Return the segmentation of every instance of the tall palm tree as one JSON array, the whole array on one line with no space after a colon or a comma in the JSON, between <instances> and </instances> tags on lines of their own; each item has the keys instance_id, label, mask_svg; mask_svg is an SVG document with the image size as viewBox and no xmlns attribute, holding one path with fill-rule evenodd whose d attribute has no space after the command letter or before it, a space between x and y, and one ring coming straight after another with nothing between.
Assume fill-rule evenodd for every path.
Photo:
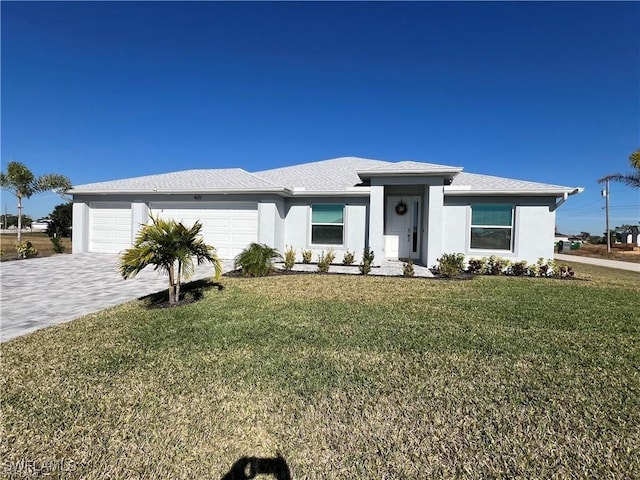
<instances>
[{"instance_id":1,"label":"tall palm tree","mask_svg":"<svg viewBox=\"0 0 640 480\"><path fill-rule=\"evenodd\" d=\"M637 171L626 174L614 174L605 176L598 180L599 183L604 183L608 180L613 181L624 183L634 188L640 188L640 149L638 149L629 156L629 160L632 166Z\"/></svg>"},{"instance_id":2,"label":"tall palm tree","mask_svg":"<svg viewBox=\"0 0 640 480\"><path fill-rule=\"evenodd\" d=\"M49 174L36 177L29 168L19 162L12 161L7 164L7 172L0 173L0 186L14 194L17 198L18 217L17 234L17 239L19 244L21 241L22 217L22 199L31 197L32 195L50 190L62 195L72 187L70 180L65 176L58 174Z\"/></svg>"},{"instance_id":3,"label":"tall palm tree","mask_svg":"<svg viewBox=\"0 0 640 480\"><path fill-rule=\"evenodd\" d=\"M131 278L148 266L153 265L155 270L160 270L169 276L169 303L174 304L178 302L180 294L181 279L186 280L192 276L195 270L194 258L198 265L208 262L213 264L216 278L220 277L222 270L221 263L215 252L215 248L206 244L200 235L202 224L198 221L190 228L174 220L165 220L151 216L152 223L143 226L137 235L133 246L123 252L118 266L123 279Z\"/></svg>"}]
</instances>

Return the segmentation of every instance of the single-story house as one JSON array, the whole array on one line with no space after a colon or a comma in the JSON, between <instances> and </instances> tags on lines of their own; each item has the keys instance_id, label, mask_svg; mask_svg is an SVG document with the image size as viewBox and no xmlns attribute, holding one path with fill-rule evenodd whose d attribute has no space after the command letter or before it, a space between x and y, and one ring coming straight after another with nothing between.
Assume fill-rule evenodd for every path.
<instances>
[{"instance_id":1,"label":"single-story house","mask_svg":"<svg viewBox=\"0 0 640 480\"><path fill-rule=\"evenodd\" d=\"M358 260L367 245L375 252L375 266L386 260L410 259L428 266L434 265L443 253L464 253L468 258L496 255L510 259L534 262L541 257L552 258L556 209L571 195L580 193L583 189L464 172L462 167L408 161L392 162L353 157L342 157L251 173L239 168L189 170L82 185L73 188L73 252L119 252L131 246L140 225L148 223L151 215L179 220L190 224L198 220L203 224L202 233L206 242L214 246L221 258L232 258L251 242L266 243L282 252L289 246L295 249L300 261L303 248L313 250L315 259L320 252L333 248L338 262L347 251L354 252Z\"/></svg>"}]
</instances>

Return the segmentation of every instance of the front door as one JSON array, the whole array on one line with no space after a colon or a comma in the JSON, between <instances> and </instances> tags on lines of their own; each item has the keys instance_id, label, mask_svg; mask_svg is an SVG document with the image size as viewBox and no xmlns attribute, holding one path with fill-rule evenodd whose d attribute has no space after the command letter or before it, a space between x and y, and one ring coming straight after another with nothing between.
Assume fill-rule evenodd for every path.
<instances>
[{"instance_id":1,"label":"front door","mask_svg":"<svg viewBox=\"0 0 640 480\"><path fill-rule=\"evenodd\" d=\"M391 196L387 197L386 218L386 227L385 231L387 251L387 257L391 258L408 259L406 258L416 259L420 257L421 207L421 197L417 196Z\"/></svg>"}]
</instances>

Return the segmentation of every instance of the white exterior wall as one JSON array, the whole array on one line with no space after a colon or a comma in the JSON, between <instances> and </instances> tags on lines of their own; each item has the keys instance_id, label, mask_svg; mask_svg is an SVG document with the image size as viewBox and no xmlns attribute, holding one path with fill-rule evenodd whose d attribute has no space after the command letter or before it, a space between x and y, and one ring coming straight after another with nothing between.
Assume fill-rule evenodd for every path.
<instances>
[{"instance_id":1,"label":"white exterior wall","mask_svg":"<svg viewBox=\"0 0 640 480\"><path fill-rule=\"evenodd\" d=\"M87 202L75 202L74 200L72 211L72 254L80 253L84 253L88 252L89 211L89 207Z\"/></svg>"},{"instance_id":2,"label":"white exterior wall","mask_svg":"<svg viewBox=\"0 0 640 480\"><path fill-rule=\"evenodd\" d=\"M285 202L283 198L273 198L275 199L263 200L258 204L258 242L263 243L275 248L284 255L285 243Z\"/></svg>"},{"instance_id":3,"label":"white exterior wall","mask_svg":"<svg viewBox=\"0 0 640 480\"><path fill-rule=\"evenodd\" d=\"M555 210L551 212L548 206L518 206L516 209L515 227L516 231L515 246L515 250L518 260L525 260L529 263L535 263L539 258L552 259L554 255L555 217Z\"/></svg>"},{"instance_id":4,"label":"white exterior wall","mask_svg":"<svg viewBox=\"0 0 640 480\"><path fill-rule=\"evenodd\" d=\"M436 264L438 259L442 253L445 246L444 241L445 234L444 225L444 207L443 185L427 185L425 188L425 206L424 210L427 217L423 223L426 234L423 240L423 258L427 266L431 266Z\"/></svg>"},{"instance_id":5,"label":"white exterior wall","mask_svg":"<svg viewBox=\"0 0 640 480\"><path fill-rule=\"evenodd\" d=\"M263 243L270 246L275 247L276 243L276 224L275 219L277 212L277 208L274 202L265 202L258 204L258 243Z\"/></svg>"},{"instance_id":6,"label":"white exterior wall","mask_svg":"<svg viewBox=\"0 0 640 480\"><path fill-rule=\"evenodd\" d=\"M385 210L384 205L385 187L382 185L377 185L373 180L370 189L369 227L368 230L369 245L374 254L373 266L380 266L383 260L386 256L385 248L384 227L384 220Z\"/></svg>"},{"instance_id":7,"label":"white exterior wall","mask_svg":"<svg viewBox=\"0 0 640 480\"><path fill-rule=\"evenodd\" d=\"M149 212L150 214L148 204L141 200L137 200L132 203L132 232L133 236L132 241L134 240L138 232L142 226L148 224L150 221Z\"/></svg>"},{"instance_id":8,"label":"white exterior wall","mask_svg":"<svg viewBox=\"0 0 640 480\"><path fill-rule=\"evenodd\" d=\"M479 258L492 255L499 256L514 261L526 261L533 264L541 257L546 259L553 258L553 254L555 223L554 199L529 197L529 198L472 197L466 198L454 197L446 199L443 211L443 234L442 253L464 253L467 258ZM471 204L503 203L515 205L513 240L513 250L491 250L483 251L470 249Z\"/></svg>"},{"instance_id":9,"label":"white exterior wall","mask_svg":"<svg viewBox=\"0 0 640 480\"><path fill-rule=\"evenodd\" d=\"M284 248L280 250L283 254L286 248L293 247L296 251L296 262L302 262L302 250L309 250L313 251L312 262L316 262L319 254L331 248L336 252L335 263L340 263L347 251L354 253L357 261L361 258L365 245L365 234L367 227L367 206L366 201L359 199L343 199L337 202L335 198L308 198L304 199L291 199L287 201L286 216L284 232ZM311 204L330 204L332 203L345 203L343 238L344 242L342 246L330 245L323 246L311 244Z\"/></svg>"},{"instance_id":10,"label":"white exterior wall","mask_svg":"<svg viewBox=\"0 0 640 480\"><path fill-rule=\"evenodd\" d=\"M469 207L466 205L445 205L443 211L443 220L442 235L443 239L441 255L445 253L463 253L468 254L468 240L469 232L468 221ZM434 266L438 262L433 262L427 266Z\"/></svg>"}]
</instances>

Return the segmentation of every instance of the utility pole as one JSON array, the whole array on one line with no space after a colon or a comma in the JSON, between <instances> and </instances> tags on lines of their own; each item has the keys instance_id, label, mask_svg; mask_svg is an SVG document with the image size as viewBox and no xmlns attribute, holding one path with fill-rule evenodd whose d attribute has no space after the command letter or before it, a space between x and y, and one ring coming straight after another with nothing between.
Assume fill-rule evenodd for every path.
<instances>
[{"instance_id":1,"label":"utility pole","mask_svg":"<svg viewBox=\"0 0 640 480\"><path fill-rule=\"evenodd\" d=\"M605 198L605 206L606 228L606 232L607 252L610 253L611 251L611 241L609 221L609 178L606 178L605 188L602 193Z\"/></svg>"}]
</instances>

